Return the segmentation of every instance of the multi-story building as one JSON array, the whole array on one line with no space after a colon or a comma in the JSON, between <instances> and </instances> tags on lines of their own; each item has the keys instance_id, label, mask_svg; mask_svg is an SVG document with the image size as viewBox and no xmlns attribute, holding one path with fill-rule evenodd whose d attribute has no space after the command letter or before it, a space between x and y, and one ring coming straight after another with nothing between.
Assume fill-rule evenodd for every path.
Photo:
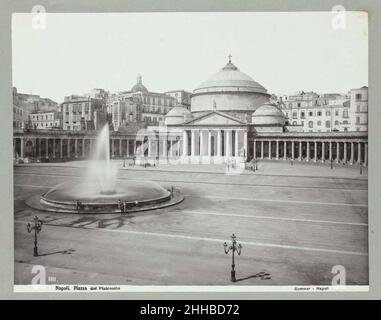
<instances>
[{"instance_id":1,"label":"multi-story building","mask_svg":"<svg viewBox=\"0 0 381 320\"><path fill-rule=\"evenodd\" d=\"M350 92L350 100L349 104L350 110L349 109L350 127L350 131L368 131L368 87L364 86L364 87L357 89L352 89Z\"/></svg>"},{"instance_id":2,"label":"multi-story building","mask_svg":"<svg viewBox=\"0 0 381 320\"><path fill-rule=\"evenodd\" d=\"M41 112L31 113L29 116L30 121L32 128L37 129L62 129L62 114L59 112L54 111L52 112Z\"/></svg>"},{"instance_id":3,"label":"multi-story building","mask_svg":"<svg viewBox=\"0 0 381 320\"><path fill-rule=\"evenodd\" d=\"M174 98L177 105L180 105L188 109L190 108L191 96L191 92L188 92L184 90L171 90L173 91L168 91L164 93Z\"/></svg>"},{"instance_id":4,"label":"multi-story building","mask_svg":"<svg viewBox=\"0 0 381 320\"><path fill-rule=\"evenodd\" d=\"M95 99L85 95L84 96L73 95L65 97L63 104L62 105L62 125L64 130L70 130L74 131L81 130L95 130L99 129L107 123L107 117L106 102L101 99Z\"/></svg>"},{"instance_id":5,"label":"multi-story building","mask_svg":"<svg viewBox=\"0 0 381 320\"><path fill-rule=\"evenodd\" d=\"M31 120L29 116L31 113L46 112L59 112L59 104L56 102L48 98L42 98L38 95L30 94L18 93L16 87L13 87L13 126L16 128L23 128L30 126L30 122Z\"/></svg>"},{"instance_id":6,"label":"multi-story building","mask_svg":"<svg viewBox=\"0 0 381 320\"><path fill-rule=\"evenodd\" d=\"M353 131L353 120L355 112L352 112L353 115L351 120L350 113L355 107L351 107L354 103L356 96L352 89L349 94L329 93L320 95L314 92L299 92L293 95L279 97L279 106L285 115L287 124L294 126L300 126L303 132L321 132L344 131ZM367 94L363 93L361 98L366 100L366 101L359 101L360 106L360 113L364 115L367 107ZM363 115L362 124L367 123Z\"/></svg>"},{"instance_id":7,"label":"multi-story building","mask_svg":"<svg viewBox=\"0 0 381 320\"><path fill-rule=\"evenodd\" d=\"M142 84L142 77L138 75L136 84L132 87L130 91L123 91L109 97L108 108L108 114L115 114L116 120L113 119L114 126L120 127L123 123L128 124L132 122L137 123L141 123L145 125L157 125L164 122L164 117L173 107L176 103L176 99L168 94L151 92Z\"/></svg>"}]
</instances>

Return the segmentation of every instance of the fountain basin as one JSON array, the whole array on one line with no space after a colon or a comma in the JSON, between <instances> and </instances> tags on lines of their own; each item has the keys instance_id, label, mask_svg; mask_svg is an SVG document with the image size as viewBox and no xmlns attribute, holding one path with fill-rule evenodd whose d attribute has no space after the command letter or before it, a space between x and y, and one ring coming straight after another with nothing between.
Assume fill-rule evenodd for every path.
<instances>
[{"instance_id":1,"label":"fountain basin","mask_svg":"<svg viewBox=\"0 0 381 320\"><path fill-rule=\"evenodd\" d=\"M126 213L131 212L149 210L161 208L177 204L183 200L183 196L177 191L173 193L156 183L149 181L123 180L117 180L113 193L103 193L98 189L96 185L89 183L79 183L75 181L68 181L56 186L41 196L38 202L34 199L30 199L28 204L33 207L40 210L51 211L65 213L121 213L119 201L126 204Z\"/></svg>"}]
</instances>

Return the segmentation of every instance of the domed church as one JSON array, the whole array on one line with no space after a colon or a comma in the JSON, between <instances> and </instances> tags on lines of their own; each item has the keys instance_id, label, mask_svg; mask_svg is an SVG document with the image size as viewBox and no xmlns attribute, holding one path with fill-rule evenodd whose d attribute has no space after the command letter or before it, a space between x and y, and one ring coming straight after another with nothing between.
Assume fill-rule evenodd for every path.
<instances>
[{"instance_id":1,"label":"domed church","mask_svg":"<svg viewBox=\"0 0 381 320\"><path fill-rule=\"evenodd\" d=\"M165 116L165 123L169 131L181 133L181 138L177 136L177 142L178 149L175 153L183 155L183 160L187 163L224 163L229 159L234 158L240 161L246 159L248 154L248 134L254 134L258 132L272 132L279 133L284 131L285 119L283 114L276 105L270 103L270 95L264 87L248 75L239 70L232 62L230 55L228 63L219 71L203 82L192 93L190 110L180 106L175 107Z\"/></svg>"}]
</instances>

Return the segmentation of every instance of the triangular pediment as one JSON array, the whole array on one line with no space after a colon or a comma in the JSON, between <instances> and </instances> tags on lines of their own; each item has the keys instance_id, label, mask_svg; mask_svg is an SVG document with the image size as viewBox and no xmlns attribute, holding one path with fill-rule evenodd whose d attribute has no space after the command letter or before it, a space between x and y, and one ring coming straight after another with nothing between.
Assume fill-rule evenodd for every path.
<instances>
[{"instance_id":1,"label":"triangular pediment","mask_svg":"<svg viewBox=\"0 0 381 320\"><path fill-rule=\"evenodd\" d=\"M214 111L216 112L211 112L192 120L185 124L190 125L240 125L245 124L244 122L229 115L219 112Z\"/></svg>"}]
</instances>

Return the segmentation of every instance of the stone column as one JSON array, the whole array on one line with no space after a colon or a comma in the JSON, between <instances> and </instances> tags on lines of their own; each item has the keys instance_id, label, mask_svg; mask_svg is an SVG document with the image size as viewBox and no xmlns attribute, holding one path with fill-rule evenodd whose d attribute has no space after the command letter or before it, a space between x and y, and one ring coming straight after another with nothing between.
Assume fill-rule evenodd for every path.
<instances>
[{"instance_id":1,"label":"stone column","mask_svg":"<svg viewBox=\"0 0 381 320\"><path fill-rule=\"evenodd\" d=\"M225 149L225 157L229 157L231 154L231 149L230 142L231 136L230 138L231 130L225 130L226 134Z\"/></svg>"},{"instance_id":2,"label":"stone column","mask_svg":"<svg viewBox=\"0 0 381 320\"><path fill-rule=\"evenodd\" d=\"M294 146L294 141L292 141L291 144L291 157L293 161L295 157L294 158L295 153L294 155L294 150L295 144Z\"/></svg>"},{"instance_id":3,"label":"stone column","mask_svg":"<svg viewBox=\"0 0 381 320\"><path fill-rule=\"evenodd\" d=\"M126 140L126 157L129 157L129 141L131 140L127 139ZM158 153L159 155L159 150Z\"/></svg>"},{"instance_id":4,"label":"stone column","mask_svg":"<svg viewBox=\"0 0 381 320\"><path fill-rule=\"evenodd\" d=\"M82 157L85 157L85 139L82 139Z\"/></svg>"},{"instance_id":5,"label":"stone column","mask_svg":"<svg viewBox=\"0 0 381 320\"><path fill-rule=\"evenodd\" d=\"M199 131L200 137L200 148L199 153L200 161L202 161L203 151L204 146L203 139L204 138L203 134L203 130L201 130Z\"/></svg>"},{"instance_id":6,"label":"stone column","mask_svg":"<svg viewBox=\"0 0 381 320\"><path fill-rule=\"evenodd\" d=\"M20 139L20 157L23 158L24 158L24 139L22 136Z\"/></svg>"},{"instance_id":7,"label":"stone column","mask_svg":"<svg viewBox=\"0 0 381 320\"><path fill-rule=\"evenodd\" d=\"M261 159L265 158L264 157L264 142L265 141L261 140Z\"/></svg>"},{"instance_id":8,"label":"stone column","mask_svg":"<svg viewBox=\"0 0 381 320\"><path fill-rule=\"evenodd\" d=\"M137 155L136 154L136 137L133 141L133 156Z\"/></svg>"},{"instance_id":9,"label":"stone column","mask_svg":"<svg viewBox=\"0 0 381 320\"><path fill-rule=\"evenodd\" d=\"M40 137L38 141L39 147L38 155L37 155L40 159L42 156L42 140Z\"/></svg>"},{"instance_id":10,"label":"stone column","mask_svg":"<svg viewBox=\"0 0 381 320\"><path fill-rule=\"evenodd\" d=\"M268 159L271 159L272 155L272 142L270 139L268 142Z\"/></svg>"},{"instance_id":11,"label":"stone column","mask_svg":"<svg viewBox=\"0 0 381 320\"><path fill-rule=\"evenodd\" d=\"M191 130L191 157L194 157L195 155L195 131L193 130Z\"/></svg>"},{"instance_id":12,"label":"stone column","mask_svg":"<svg viewBox=\"0 0 381 320\"><path fill-rule=\"evenodd\" d=\"M310 159L310 142L309 141L305 142L307 143L307 150L306 161L309 161Z\"/></svg>"},{"instance_id":13,"label":"stone column","mask_svg":"<svg viewBox=\"0 0 381 320\"><path fill-rule=\"evenodd\" d=\"M116 140L112 139L111 140L111 157L114 157L115 147L115 142L114 141Z\"/></svg>"},{"instance_id":14,"label":"stone column","mask_svg":"<svg viewBox=\"0 0 381 320\"><path fill-rule=\"evenodd\" d=\"M49 156L48 149L49 145L48 141L50 140L47 138L45 140L46 151L45 149L46 153L46 158L50 157Z\"/></svg>"},{"instance_id":15,"label":"stone column","mask_svg":"<svg viewBox=\"0 0 381 320\"><path fill-rule=\"evenodd\" d=\"M52 139L52 155L54 159L56 156L55 148L56 146L56 139Z\"/></svg>"},{"instance_id":16,"label":"stone column","mask_svg":"<svg viewBox=\"0 0 381 320\"><path fill-rule=\"evenodd\" d=\"M280 141L276 140L276 160L279 160L279 142Z\"/></svg>"},{"instance_id":17,"label":"stone column","mask_svg":"<svg viewBox=\"0 0 381 320\"><path fill-rule=\"evenodd\" d=\"M361 163L361 144L362 143L358 142L358 157L357 162L360 163Z\"/></svg>"},{"instance_id":18,"label":"stone column","mask_svg":"<svg viewBox=\"0 0 381 320\"><path fill-rule=\"evenodd\" d=\"M119 156L122 156L122 139L119 139Z\"/></svg>"},{"instance_id":19,"label":"stone column","mask_svg":"<svg viewBox=\"0 0 381 320\"><path fill-rule=\"evenodd\" d=\"M247 142L248 144L247 138L248 140L247 136L247 132L248 131L244 130L243 139L244 150L243 154L244 160L245 162L248 157L248 151L247 144L248 146Z\"/></svg>"},{"instance_id":20,"label":"stone column","mask_svg":"<svg viewBox=\"0 0 381 320\"><path fill-rule=\"evenodd\" d=\"M322 146L322 154L321 161L324 162L325 160L325 142L323 142L325 141L321 142Z\"/></svg>"},{"instance_id":21,"label":"stone column","mask_svg":"<svg viewBox=\"0 0 381 320\"><path fill-rule=\"evenodd\" d=\"M299 161L303 160L302 159L302 141L299 141Z\"/></svg>"},{"instance_id":22,"label":"stone column","mask_svg":"<svg viewBox=\"0 0 381 320\"><path fill-rule=\"evenodd\" d=\"M343 142L344 148L343 163L346 163L347 161L347 143L345 142Z\"/></svg>"},{"instance_id":23,"label":"stone column","mask_svg":"<svg viewBox=\"0 0 381 320\"><path fill-rule=\"evenodd\" d=\"M337 148L336 157L336 163L339 163L340 159L340 143L338 142L336 142L336 150Z\"/></svg>"},{"instance_id":24,"label":"stone column","mask_svg":"<svg viewBox=\"0 0 381 320\"><path fill-rule=\"evenodd\" d=\"M237 157L239 156L238 148L239 144L238 137L239 139L238 135L239 137L238 132L240 131L236 130L235 131L235 152L234 156Z\"/></svg>"},{"instance_id":25,"label":"stone column","mask_svg":"<svg viewBox=\"0 0 381 320\"><path fill-rule=\"evenodd\" d=\"M211 157L211 140L212 134L210 129L208 132L208 142L207 147L208 145L208 151L207 153L208 157Z\"/></svg>"},{"instance_id":26,"label":"stone column","mask_svg":"<svg viewBox=\"0 0 381 320\"><path fill-rule=\"evenodd\" d=\"M75 150L75 158L77 158L78 154L78 139L73 140L76 142L74 142Z\"/></svg>"},{"instance_id":27,"label":"stone column","mask_svg":"<svg viewBox=\"0 0 381 320\"><path fill-rule=\"evenodd\" d=\"M317 150L318 152L317 147L317 143L315 140L314 145L314 162L318 161L317 160L317 155L318 154Z\"/></svg>"},{"instance_id":28,"label":"stone column","mask_svg":"<svg viewBox=\"0 0 381 320\"><path fill-rule=\"evenodd\" d=\"M162 153L163 152L162 156L165 157L167 156L167 138L168 138L165 134L163 141L163 149Z\"/></svg>"},{"instance_id":29,"label":"stone column","mask_svg":"<svg viewBox=\"0 0 381 320\"><path fill-rule=\"evenodd\" d=\"M329 145L329 159L330 161L333 160L332 153L332 143L330 140Z\"/></svg>"},{"instance_id":30,"label":"stone column","mask_svg":"<svg viewBox=\"0 0 381 320\"><path fill-rule=\"evenodd\" d=\"M253 159L256 159L256 140L254 140L253 143Z\"/></svg>"},{"instance_id":31,"label":"stone column","mask_svg":"<svg viewBox=\"0 0 381 320\"><path fill-rule=\"evenodd\" d=\"M351 142L351 146L350 159L350 164L352 165L354 162L354 144L355 143Z\"/></svg>"},{"instance_id":32,"label":"stone column","mask_svg":"<svg viewBox=\"0 0 381 320\"><path fill-rule=\"evenodd\" d=\"M284 144L284 148L283 159L286 160L287 160L287 141L284 141L283 146Z\"/></svg>"},{"instance_id":33,"label":"stone column","mask_svg":"<svg viewBox=\"0 0 381 320\"><path fill-rule=\"evenodd\" d=\"M220 157L221 157L221 132L222 131L218 130L217 135L217 156Z\"/></svg>"},{"instance_id":34,"label":"stone column","mask_svg":"<svg viewBox=\"0 0 381 320\"><path fill-rule=\"evenodd\" d=\"M63 140L61 137L60 142L60 158L62 159L64 157L63 154Z\"/></svg>"},{"instance_id":35,"label":"stone column","mask_svg":"<svg viewBox=\"0 0 381 320\"><path fill-rule=\"evenodd\" d=\"M183 149L182 153L183 153L182 155L183 157L188 156L188 137L187 132L185 129L183 132Z\"/></svg>"},{"instance_id":36,"label":"stone column","mask_svg":"<svg viewBox=\"0 0 381 320\"><path fill-rule=\"evenodd\" d=\"M366 142L364 145L365 149L364 147L364 166L367 166L368 162L368 145Z\"/></svg>"}]
</instances>

